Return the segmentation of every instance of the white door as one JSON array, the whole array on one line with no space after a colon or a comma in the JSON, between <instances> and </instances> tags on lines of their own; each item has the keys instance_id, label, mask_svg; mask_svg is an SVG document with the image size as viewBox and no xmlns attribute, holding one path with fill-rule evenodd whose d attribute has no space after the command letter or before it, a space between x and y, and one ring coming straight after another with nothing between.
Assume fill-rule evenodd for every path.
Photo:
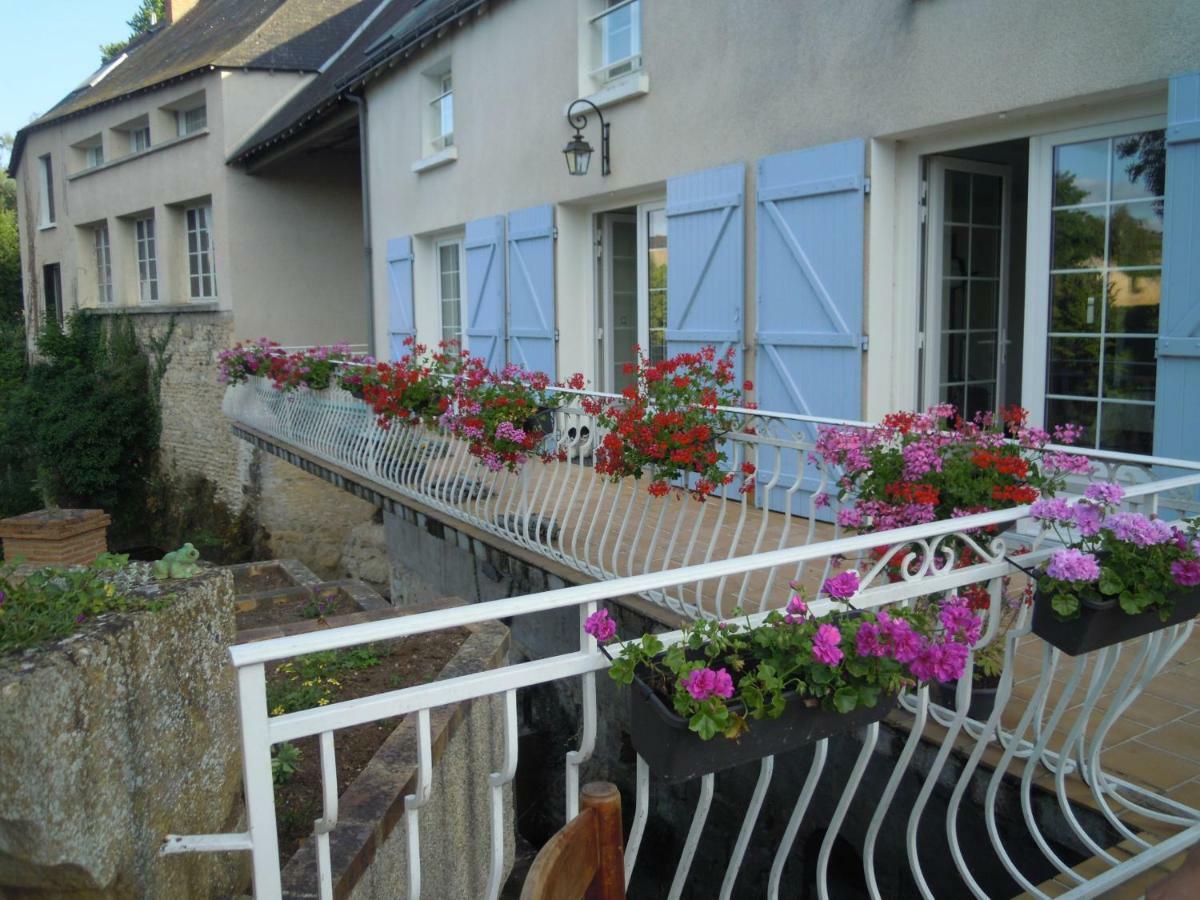
<instances>
[{"instance_id":1,"label":"white door","mask_svg":"<svg viewBox=\"0 0 1200 900\"><path fill-rule=\"evenodd\" d=\"M1011 174L1009 167L937 156L929 160L925 268L925 302L923 336L923 405L949 401L968 419L978 413L995 412L1003 405L1005 331Z\"/></svg>"}]
</instances>

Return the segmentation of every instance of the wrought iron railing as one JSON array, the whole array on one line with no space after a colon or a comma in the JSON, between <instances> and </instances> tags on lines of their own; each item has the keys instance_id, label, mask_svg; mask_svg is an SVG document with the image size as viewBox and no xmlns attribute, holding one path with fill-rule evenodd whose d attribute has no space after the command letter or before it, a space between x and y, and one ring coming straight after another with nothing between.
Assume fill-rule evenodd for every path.
<instances>
[{"instance_id":1,"label":"wrought iron railing","mask_svg":"<svg viewBox=\"0 0 1200 900\"><path fill-rule=\"evenodd\" d=\"M1073 897L1096 896L1200 841L1200 811L1114 773L1100 756L1112 729L1189 639L1192 621L1072 659L1043 644L1036 685L1028 701L1014 694L1017 647L1032 631L1026 607L1012 628L1002 628L1004 579L1014 572L1006 556L1020 544L1033 564L1047 555L1023 507L873 534L841 537L807 498L830 484L834 473L813 468L806 459L815 420L747 410L759 433L730 439L734 459L753 458L766 474L754 501L728 495L702 503L637 499L638 485L612 485L595 478L587 462L599 432L595 421L570 404L557 413L555 438L568 454L564 464L527 463L524 476L483 472L458 443L418 428L380 429L364 405L338 390L285 396L258 382L230 388L225 412L240 425L415 499L445 514L565 563L599 580L576 587L237 646L231 652L238 676L248 828L243 834L171 837L164 852L251 851L256 897L277 897L280 888L270 747L313 735L319 739L326 805L314 828L321 897L332 897L328 836L338 823L334 732L403 715L416 718L419 768L416 791L406 799L409 899L421 895L421 810L432 794L431 709L478 698L504 697L504 759L500 771L473 773L490 785L492 802L490 898L500 891L504 853L503 792L518 767L517 691L560 682L579 686L578 747L565 755L565 816L577 813L580 768L596 750L597 676L609 663L581 625L600 603L640 594L687 616L719 614L738 603L758 616L781 603L796 575L827 572L835 560L860 559L865 575L854 605L866 609L985 584L991 601L975 654L1001 641L1004 661L994 711L983 721L967 716L974 689L969 665L949 705L933 704L927 687L901 696L897 716L908 732L896 757L882 762L874 754L882 726L870 724L820 845L815 869L819 896L828 897L831 854L852 810L869 819L861 860L870 896L879 897L880 837L887 816L903 818L907 866L923 897L935 895L918 851L919 836L932 825L945 833L962 895L988 896L964 854L960 832L967 816L980 817L991 849L1012 881L1035 897L1052 895L1017 859L1033 847ZM269 718L266 699L266 666L295 656L572 608L579 614L578 644L558 655ZM1194 509L1200 464L1114 454L1088 453L1104 466L1102 476L1127 482L1126 503L1154 514ZM766 894L779 897L784 868L829 762L827 742L821 741L774 853ZM772 781L775 760L767 757L748 799L718 895L730 897ZM701 777L699 796L667 896L683 895L721 774ZM1070 837L1100 864L1085 871L1058 853L1034 814L1037 791L1052 793ZM639 756L625 865L627 882L636 869L652 805L650 771ZM862 797L858 790L868 766L891 765L883 792ZM1125 843L1119 856L1098 841L1083 813L1105 822ZM930 798L945 778L954 781L944 822L933 821ZM1021 821L1001 821L999 795L1015 781ZM917 751L933 723L943 726L932 761L915 765ZM921 780L915 803L896 801L905 778ZM1142 827L1148 820L1178 834L1157 842ZM887 561L902 561L898 581L882 575ZM979 775L988 783L982 800L968 796ZM971 546L976 562L959 567L961 547ZM707 514L720 526L702 532L695 523ZM817 616L829 612L828 600L810 605ZM1015 725L1004 727L1005 710L1020 715ZM1047 772L1053 787L1033 783ZM956 747L966 762L949 764Z\"/></svg>"}]
</instances>

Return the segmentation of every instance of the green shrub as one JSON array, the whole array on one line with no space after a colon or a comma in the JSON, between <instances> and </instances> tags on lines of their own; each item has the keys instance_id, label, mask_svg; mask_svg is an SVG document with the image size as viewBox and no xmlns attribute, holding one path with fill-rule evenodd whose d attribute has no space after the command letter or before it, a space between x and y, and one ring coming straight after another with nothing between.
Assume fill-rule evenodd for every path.
<instances>
[{"instance_id":1,"label":"green shrub","mask_svg":"<svg viewBox=\"0 0 1200 900\"><path fill-rule=\"evenodd\" d=\"M88 567L46 567L19 579L12 578L14 566L0 567L0 655L68 636L90 619L107 612L162 608L170 598L131 598L122 589L119 579L129 560L125 556L104 554Z\"/></svg>"},{"instance_id":2,"label":"green shrub","mask_svg":"<svg viewBox=\"0 0 1200 900\"><path fill-rule=\"evenodd\" d=\"M28 369L27 352L24 325L19 315L6 317L0 314L0 518L27 512L40 506L36 484L36 466L27 445L26 428L22 420L17 396L23 391Z\"/></svg>"}]
</instances>

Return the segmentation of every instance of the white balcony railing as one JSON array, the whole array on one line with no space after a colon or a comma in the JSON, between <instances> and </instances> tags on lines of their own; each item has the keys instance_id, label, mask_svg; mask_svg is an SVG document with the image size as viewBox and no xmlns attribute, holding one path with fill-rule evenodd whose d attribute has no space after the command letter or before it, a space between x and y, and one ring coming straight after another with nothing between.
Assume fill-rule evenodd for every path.
<instances>
[{"instance_id":1,"label":"white balcony railing","mask_svg":"<svg viewBox=\"0 0 1200 900\"><path fill-rule=\"evenodd\" d=\"M973 688L969 664L950 708L931 703L927 687L902 697L897 715L909 732L893 761L874 757L881 725L867 726L852 773L832 812L816 861L818 895L828 898L830 855L853 808L857 821L869 820L861 862L870 894L879 898L880 838L885 823L904 822L907 866L924 897L934 896L918 850L918 834L944 832L963 896L986 897L958 837L966 815L982 816L990 847L1009 877L1034 897L1051 896L1016 860L1033 846L1073 897L1096 896L1200 841L1200 811L1112 772L1101 756L1111 729L1172 660L1193 631L1191 622L1071 660L1044 644L1035 685L1027 701L1014 692L1018 645L1031 633L1026 609L1010 631L1001 631L1003 578L1013 572L1005 558L1017 542L1031 544L1030 563L1049 552L1020 534L1032 524L1024 506L870 535L840 536L807 508L803 518L790 515L804 490L829 484L831 473L811 470L808 485L784 475L800 470L814 420L748 410L761 431L731 440L734 454L752 455L769 475L753 504L722 497L704 504L670 501L650 505L638 486L600 483L587 465L596 422L573 408L558 412L556 439L569 450L566 464L527 463L525 477L483 473L456 443L414 427L380 430L363 404L339 391L284 396L253 382L229 389L225 411L243 426L599 578L593 584L237 646L230 651L238 674L248 832L173 838L165 852L250 850L257 898L276 897L280 889L271 765L272 745L318 736L328 801L315 830L321 897L332 896L327 835L337 822L334 731L407 714L417 719L419 786L406 800L409 899L421 895L421 811L432 793L430 709L477 698L504 696L506 760L502 772L471 773L489 784L497 824L505 786L517 768L517 691L563 681L579 689L579 746L565 755L565 815L576 814L580 769L596 749L598 675L609 663L581 626L600 603L638 594L688 616L720 614L736 602L759 614L786 601L788 579L827 572L835 560L862 559L866 575L854 605L870 608L985 583L992 600L977 651L1002 640L1004 663L995 709L985 722L967 718ZM559 655L269 718L265 667L295 656L572 608L578 612L578 643ZM1151 512L1181 509L1200 485L1200 465L1111 454L1091 454L1105 465L1105 475L1127 481L1127 503ZM767 896L775 899L797 835L810 806L827 765L827 743L820 741L782 837L773 849ZM1035 816L1035 791L1052 792L1072 838L1095 856L1098 866L1079 871L1056 853ZM744 811L718 896L731 896L773 777L774 759L766 758ZM667 896L682 897L721 773L702 777L699 797ZM650 772L638 758L633 820L625 857L626 881L634 874L652 804ZM1100 844L1079 816L1085 807L1124 839L1120 855ZM1000 821L998 796L1007 779L1020 796L1020 821ZM891 765L883 792L864 797L858 790L867 767ZM500 890L504 834L493 824L490 898ZM944 821L936 821L929 799L946 778L954 782ZM884 559L905 559L901 581L890 582L869 552L882 546ZM916 751L937 722L935 757L915 766ZM955 569L954 546L966 541L981 561ZM896 801L904 778L921 780L916 800ZM966 800L977 775L987 778L985 797ZM1144 830L1146 821L1178 833L1161 840ZM1001 535L986 542L972 536L989 525ZM697 522L708 514L713 529L700 541ZM957 770L948 761L957 747L967 761ZM814 614L828 613L829 603L818 602Z\"/></svg>"}]
</instances>

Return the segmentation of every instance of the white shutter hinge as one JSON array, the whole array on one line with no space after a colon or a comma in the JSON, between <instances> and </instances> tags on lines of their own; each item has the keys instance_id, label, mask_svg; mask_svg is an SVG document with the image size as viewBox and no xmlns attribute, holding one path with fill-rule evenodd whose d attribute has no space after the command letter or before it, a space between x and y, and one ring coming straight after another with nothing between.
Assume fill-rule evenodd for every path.
<instances>
[{"instance_id":1,"label":"white shutter hinge","mask_svg":"<svg viewBox=\"0 0 1200 900\"><path fill-rule=\"evenodd\" d=\"M863 190L864 194L870 194L871 190L871 180L870 176L863 179Z\"/></svg>"},{"instance_id":2,"label":"white shutter hinge","mask_svg":"<svg viewBox=\"0 0 1200 900\"><path fill-rule=\"evenodd\" d=\"M922 180L920 189L919 210L920 221L922 224L926 222L927 212L927 181Z\"/></svg>"},{"instance_id":3,"label":"white shutter hinge","mask_svg":"<svg viewBox=\"0 0 1200 900\"><path fill-rule=\"evenodd\" d=\"M860 346L861 350L865 351L869 349L869 335L862 335L860 338Z\"/></svg>"},{"instance_id":4,"label":"white shutter hinge","mask_svg":"<svg viewBox=\"0 0 1200 900\"><path fill-rule=\"evenodd\" d=\"M551 236L553 240L557 240L559 234L557 226L553 226L552 229Z\"/></svg>"},{"instance_id":5,"label":"white shutter hinge","mask_svg":"<svg viewBox=\"0 0 1200 900\"><path fill-rule=\"evenodd\" d=\"M559 330L559 329L555 328L554 333L554 341L558 343L560 335Z\"/></svg>"},{"instance_id":6,"label":"white shutter hinge","mask_svg":"<svg viewBox=\"0 0 1200 900\"><path fill-rule=\"evenodd\" d=\"M916 348L920 351L924 351L925 341L925 335L923 331L917 333L916 338Z\"/></svg>"}]
</instances>

